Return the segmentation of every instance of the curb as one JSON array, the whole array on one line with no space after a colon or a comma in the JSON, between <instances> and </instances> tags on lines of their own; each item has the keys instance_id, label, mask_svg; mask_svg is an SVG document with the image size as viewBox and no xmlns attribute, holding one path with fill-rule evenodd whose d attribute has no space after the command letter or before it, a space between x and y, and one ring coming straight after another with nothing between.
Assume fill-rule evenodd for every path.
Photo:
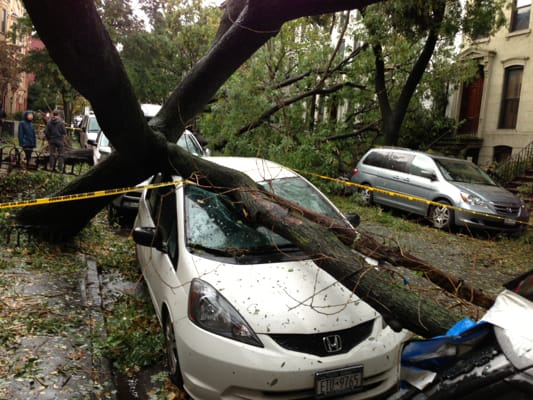
<instances>
[{"instance_id":1,"label":"curb","mask_svg":"<svg viewBox=\"0 0 533 400\"><path fill-rule=\"evenodd\" d=\"M107 336L105 325L105 318L103 312L103 300L101 294L101 282L97 267L95 260L90 257L83 256L84 262L87 268L86 275L80 282L82 299L82 304L86 308L88 315L88 321L90 332L90 353L92 368L92 378L95 390L93 394L95 399L116 399L116 390L113 381L112 367L110 361L97 353L95 341L100 340L105 340Z\"/></svg>"}]
</instances>

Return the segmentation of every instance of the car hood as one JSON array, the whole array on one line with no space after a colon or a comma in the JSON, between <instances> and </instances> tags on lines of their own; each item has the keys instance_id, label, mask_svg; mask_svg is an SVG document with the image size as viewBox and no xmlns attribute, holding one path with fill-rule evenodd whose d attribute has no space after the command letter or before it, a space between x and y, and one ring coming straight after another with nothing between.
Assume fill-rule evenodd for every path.
<instances>
[{"instance_id":1,"label":"car hood","mask_svg":"<svg viewBox=\"0 0 533 400\"><path fill-rule=\"evenodd\" d=\"M193 255L198 277L214 286L242 315L256 333L304 333L308 334L340 330L374 319L379 315L375 310L311 261L303 261L263 264L245 265L226 264Z\"/></svg>"},{"instance_id":2,"label":"car hood","mask_svg":"<svg viewBox=\"0 0 533 400\"><path fill-rule=\"evenodd\" d=\"M521 204L519 199L510 192L503 188L499 186L495 186L479 184L458 183L454 182L456 186L472 194L474 194L488 201L499 204L503 203L517 205Z\"/></svg>"}]
</instances>

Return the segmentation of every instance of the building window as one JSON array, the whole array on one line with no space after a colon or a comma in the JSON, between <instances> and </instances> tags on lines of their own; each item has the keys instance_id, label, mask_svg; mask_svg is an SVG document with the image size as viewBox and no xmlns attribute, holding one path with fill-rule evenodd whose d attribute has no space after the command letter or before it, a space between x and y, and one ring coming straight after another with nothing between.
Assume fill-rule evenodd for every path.
<instances>
[{"instance_id":1,"label":"building window","mask_svg":"<svg viewBox=\"0 0 533 400\"><path fill-rule=\"evenodd\" d=\"M531 0L515 0L513 6L513 10L511 18L510 32L528 29L529 25L531 6Z\"/></svg>"},{"instance_id":2,"label":"building window","mask_svg":"<svg viewBox=\"0 0 533 400\"><path fill-rule=\"evenodd\" d=\"M499 126L500 129L512 129L516 128L522 80L523 66L513 66L505 69L504 85L503 90Z\"/></svg>"},{"instance_id":3,"label":"building window","mask_svg":"<svg viewBox=\"0 0 533 400\"><path fill-rule=\"evenodd\" d=\"M6 9L2 9L2 16L1 29L1 33L3 33L5 34L7 30L7 11Z\"/></svg>"}]
</instances>

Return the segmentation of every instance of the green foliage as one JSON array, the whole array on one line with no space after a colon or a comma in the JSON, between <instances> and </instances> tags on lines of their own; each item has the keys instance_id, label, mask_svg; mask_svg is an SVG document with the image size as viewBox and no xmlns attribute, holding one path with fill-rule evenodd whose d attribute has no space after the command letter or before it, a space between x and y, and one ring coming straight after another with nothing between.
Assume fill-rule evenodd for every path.
<instances>
[{"instance_id":1,"label":"green foliage","mask_svg":"<svg viewBox=\"0 0 533 400\"><path fill-rule=\"evenodd\" d=\"M188 1L166 0L154 2L145 0L141 2L148 11L149 22L152 29L148 31L137 31L123 37L121 41L122 47L121 56L140 103L162 103L179 80L207 51L216 31L221 13L217 8L204 6L202 1L196 0Z\"/></svg>"},{"instance_id":2,"label":"green foliage","mask_svg":"<svg viewBox=\"0 0 533 400\"><path fill-rule=\"evenodd\" d=\"M133 14L132 1L130 0L115 1L111 0L96 0L95 2L98 11L107 30L110 34L112 40L116 43L120 43L124 40L131 34L142 30L144 24L137 15Z\"/></svg>"},{"instance_id":3,"label":"green foliage","mask_svg":"<svg viewBox=\"0 0 533 400\"><path fill-rule=\"evenodd\" d=\"M31 94L40 96L36 98L31 96L28 103L38 106L42 106L48 111L55 108L57 104L61 104L65 113L66 120L69 121L73 111L73 107L80 95L65 78L57 66L50 57L46 49L40 50L32 50L23 58L23 66L25 71L34 73L36 76L36 81L32 85L38 85L38 87L32 89Z\"/></svg>"},{"instance_id":4,"label":"green foliage","mask_svg":"<svg viewBox=\"0 0 533 400\"><path fill-rule=\"evenodd\" d=\"M100 352L104 356L114 361L116 367L123 373L127 370L163 362L164 356L163 338L151 303L147 297L137 298L131 296L123 295L115 300L112 311L107 313L106 320L107 337L97 343Z\"/></svg>"},{"instance_id":5,"label":"green foliage","mask_svg":"<svg viewBox=\"0 0 533 400\"><path fill-rule=\"evenodd\" d=\"M50 173L43 171L28 172L24 171L18 171L7 174L0 181L0 201L9 201L14 199L23 200L51 195L73 179L70 175ZM24 192L19 191L21 187L26 187Z\"/></svg>"},{"instance_id":6,"label":"green foliage","mask_svg":"<svg viewBox=\"0 0 533 400\"><path fill-rule=\"evenodd\" d=\"M3 60L0 64L0 99L2 99L7 92L8 87L15 88L13 87L18 87L20 77L19 73L23 71L20 65L21 56L18 47L4 38L0 38L0 60Z\"/></svg>"}]
</instances>

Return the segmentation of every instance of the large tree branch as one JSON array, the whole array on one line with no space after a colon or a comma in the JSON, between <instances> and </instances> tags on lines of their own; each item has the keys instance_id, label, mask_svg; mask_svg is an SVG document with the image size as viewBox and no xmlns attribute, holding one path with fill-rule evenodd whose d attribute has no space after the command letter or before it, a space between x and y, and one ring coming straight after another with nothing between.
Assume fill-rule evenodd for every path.
<instances>
[{"instance_id":1,"label":"large tree branch","mask_svg":"<svg viewBox=\"0 0 533 400\"><path fill-rule=\"evenodd\" d=\"M227 2L226 10L218 37L207 55L201 59L178 85L157 116L150 122L158 130L164 132L170 141L175 141L189 120L202 110L223 83L260 47L268 40L277 34L283 23L297 18L364 7L377 1L373 0L249 0L235 0Z\"/></svg>"},{"instance_id":2,"label":"large tree branch","mask_svg":"<svg viewBox=\"0 0 533 400\"><path fill-rule=\"evenodd\" d=\"M346 87L357 88L363 90L367 88L362 85L355 84L351 82L344 82L328 88L316 87L315 88L300 94L294 96L288 99L280 101L269 109L264 112L254 121L239 129L236 135L241 135L256 128L265 122L274 114L278 111L290 105L309 97L317 95L327 95L338 91Z\"/></svg>"},{"instance_id":3,"label":"large tree branch","mask_svg":"<svg viewBox=\"0 0 533 400\"><path fill-rule=\"evenodd\" d=\"M118 53L96 11L94 0L24 0L24 4L34 24L50 55L65 77L83 96L89 100L98 118L99 124L111 140L115 148L120 152L127 150L130 157L142 157L145 152L153 146L154 136L149 130Z\"/></svg>"}]
</instances>

